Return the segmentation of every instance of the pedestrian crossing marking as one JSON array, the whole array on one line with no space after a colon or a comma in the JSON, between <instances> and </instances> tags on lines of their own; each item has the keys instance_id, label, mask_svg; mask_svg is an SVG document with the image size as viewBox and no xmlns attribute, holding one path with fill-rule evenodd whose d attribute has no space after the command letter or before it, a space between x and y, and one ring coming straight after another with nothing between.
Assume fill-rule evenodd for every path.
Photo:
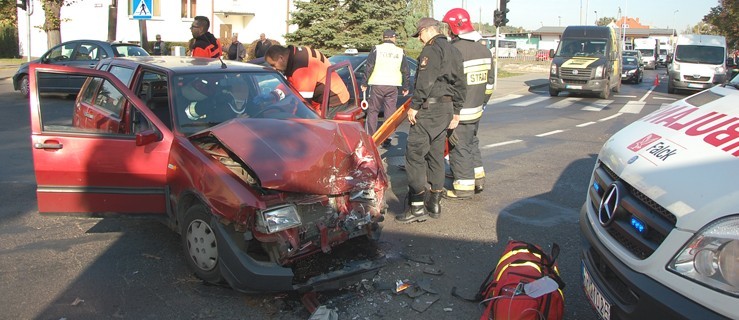
<instances>
[{"instance_id":1,"label":"pedestrian crossing marking","mask_svg":"<svg viewBox=\"0 0 739 320\"><path fill-rule=\"evenodd\" d=\"M494 104L498 103L515 99L522 97L522 95L513 94L509 94L502 97L497 98L489 100L489 104Z\"/></svg>"},{"instance_id":2,"label":"pedestrian crossing marking","mask_svg":"<svg viewBox=\"0 0 739 320\"><path fill-rule=\"evenodd\" d=\"M587 111L601 111L610 104L614 102L614 100L610 100L600 99L583 108L580 110Z\"/></svg>"},{"instance_id":3,"label":"pedestrian crossing marking","mask_svg":"<svg viewBox=\"0 0 739 320\"><path fill-rule=\"evenodd\" d=\"M628 101L621 109L619 112L624 113L629 113L636 114L640 113L643 108L646 104L646 102L632 101Z\"/></svg>"},{"instance_id":4,"label":"pedestrian crossing marking","mask_svg":"<svg viewBox=\"0 0 739 320\"><path fill-rule=\"evenodd\" d=\"M638 96L632 95L613 95L613 97L620 98L635 98Z\"/></svg>"},{"instance_id":5,"label":"pedestrian crossing marking","mask_svg":"<svg viewBox=\"0 0 739 320\"><path fill-rule=\"evenodd\" d=\"M543 96L539 96L531 99L528 99L524 101L512 104L511 105L511 106L518 107L524 107L532 105L550 99L550 97Z\"/></svg>"},{"instance_id":6,"label":"pedestrian crossing marking","mask_svg":"<svg viewBox=\"0 0 739 320\"><path fill-rule=\"evenodd\" d=\"M547 106L546 108L559 109L565 108L577 102L582 100L584 98L573 98L569 97L571 98L566 98L564 99Z\"/></svg>"}]
</instances>

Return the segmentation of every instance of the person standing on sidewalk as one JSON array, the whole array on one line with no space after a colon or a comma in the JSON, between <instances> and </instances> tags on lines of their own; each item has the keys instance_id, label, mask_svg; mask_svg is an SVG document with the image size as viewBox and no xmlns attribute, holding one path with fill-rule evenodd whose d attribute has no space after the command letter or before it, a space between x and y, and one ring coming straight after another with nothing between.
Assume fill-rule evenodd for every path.
<instances>
[{"instance_id":1,"label":"person standing on sidewalk","mask_svg":"<svg viewBox=\"0 0 739 320\"><path fill-rule=\"evenodd\" d=\"M448 24L453 38L452 43L462 54L464 61L464 73L466 80L466 94L463 107L460 112L459 125L451 132L449 156L451 170L454 176L453 189L445 191L444 198L457 200L470 199L474 194L482 191L484 187L485 172L482 163L477 135L479 124L485 105L492 95L494 80L493 68L494 64L491 51L477 41L483 37L475 31L468 12L461 8L454 8L447 12L442 21Z\"/></svg>"},{"instance_id":2,"label":"person standing on sidewalk","mask_svg":"<svg viewBox=\"0 0 739 320\"><path fill-rule=\"evenodd\" d=\"M227 57L230 60L243 61L246 55L246 50L244 46L238 39L238 34L234 33L232 37L232 41L230 45L228 50Z\"/></svg>"},{"instance_id":3,"label":"person standing on sidewalk","mask_svg":"<svg viewBox=\"0 0 739 320\"><path fill-rule=\"evenodd\" d=\"M272 44L270 40L266 38L266 34L262 33L261 32L259 40L256 45L255 48L255 58L260 58L264 57L267 51L271 46Z\"/></svg>"},{"instance_id":4,"label":"person standing on sidewalk","mask_svg":"<svg viewBox=\"0 0 739 320\"><path fill-rule=\"evenodd\" d=\"M458 125L460 111L463 105L466 90L461 53L447 41L446 37L439 32L439 22L432 18L424 17L417 22L417 32L411 37L416 37L425 44L418 59L419 63L417 71L415 87L408 114L408 119L411 126L408 133L406 153L406 168L409 186L408 192L410 205L407 211L396 217L396 221L405 223L425 221L427 215L433 218L439 218L441 213L440 202L444 188L444 146L447 129L453 129ZM430 194L426 197L426 184L431 183Z\"/></svg>"},{"instance_id":5,"label":"person standing on sidewalk","mask_svg":"<svg viewBox=\"0 0 739 320\"><path fill-rule=\"evenodd\" d=\"M154 43L152 50L152 54L158 56L164 55L168 55L168 51L165 42L161 40L161 36L162 35L158 34L155 36L156 40Z\"/></svg>"},{"instance_id":6,"label":"person standing on sidewalk","mask_svg":"<svg viewBox=\"0 0 739 320\"><path fill-rule=\"evenodd\" d=\"M392 30L385 30L383 33L383 43L374 47L368 56L366 62L366 72L369 76L367 83L370 87L370 97L368 102L367 117L367 131L370 136L376 132L378 127L378 118L379 112L382 108L385 118L390 117L396 110L398 88L400 86L404 97L408 94L408 89L410 73L408 64L405 59L405 55L403 50L395 45L397 34ZM367 89L367 84L362 84L361 88L364 93ZM392 138L388 138L382 145L387 146Z\"/></svg>"}]
</instances>

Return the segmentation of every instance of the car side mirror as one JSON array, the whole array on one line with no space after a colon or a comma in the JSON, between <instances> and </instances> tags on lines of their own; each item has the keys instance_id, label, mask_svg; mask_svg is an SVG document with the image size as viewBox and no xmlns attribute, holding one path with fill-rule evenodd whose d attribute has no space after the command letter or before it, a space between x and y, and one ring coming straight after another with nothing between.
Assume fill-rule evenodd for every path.
<instances>
[{"instance_id":1,"label":"car side mirror","mask_svg":"<svg viewBox=\"0 0 739 320\"><path fill-rule=\"evenodd\" d=\"M555 54L555 50L554 49L550 49L549 52L549 58L554 58Z\"/></svg>"},{"instance_id":2,"label":"car side mirror","mask_svg":"<svg viewBox=\"0 0 739 320\"><path fill-rule=\"evenodd\" d=\"M148 129L135 134L135 138L136 142L136 146L143 146L160 140L161 138L159 134L156 130L150 129Z\"/></svg>"}]
</instances>

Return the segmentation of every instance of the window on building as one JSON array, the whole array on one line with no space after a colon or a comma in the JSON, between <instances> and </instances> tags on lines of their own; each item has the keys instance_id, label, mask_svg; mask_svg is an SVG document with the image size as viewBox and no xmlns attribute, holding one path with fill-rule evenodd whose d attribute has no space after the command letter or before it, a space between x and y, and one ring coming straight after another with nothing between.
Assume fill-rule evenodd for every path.
<instances>
[{"instance_id":1,"label":"window on building","mask_svg":"<svg viewBox=\"0 0 739 320\"><path fill-rule=\"evenodd\" d=\"M193 18L197 15L196 10L196 4L197 0L181 0L181 17L184 18Z\"/></svg>"},{"instance_id":2,"label":"window on building","mask_svg":"<svg viewBox=\"0 0 739 320\"><path fill-rule=\"evenodd\" d=\"M153 9L152 7L147 9L151 10L152 16L156 17L161 16L161 2L165 0L151 0ZM135 10L139 9L140 8L135 8L135 6L140 6L140 2L141 3L145 2L142 0L128 0L128 15L133 15Z\"/></svg>"}]
</instances>

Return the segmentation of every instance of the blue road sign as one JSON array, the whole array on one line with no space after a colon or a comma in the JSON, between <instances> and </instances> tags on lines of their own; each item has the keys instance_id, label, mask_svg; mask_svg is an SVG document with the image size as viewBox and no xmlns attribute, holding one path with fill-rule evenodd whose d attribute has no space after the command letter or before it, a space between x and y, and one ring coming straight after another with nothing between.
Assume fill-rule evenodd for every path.
<instances>
[{"instance_id":1,"label":"blue road sign","mask_svg":"<svg viewBox=\"0 0 739 320\"><path fill-rule=\"evenodd\" d=\"M133 12L133 18L139 20L148 20L152 18L152 4L153 0L133 0L134 5L135 4Z\"/></svg>"}]
</instances>

